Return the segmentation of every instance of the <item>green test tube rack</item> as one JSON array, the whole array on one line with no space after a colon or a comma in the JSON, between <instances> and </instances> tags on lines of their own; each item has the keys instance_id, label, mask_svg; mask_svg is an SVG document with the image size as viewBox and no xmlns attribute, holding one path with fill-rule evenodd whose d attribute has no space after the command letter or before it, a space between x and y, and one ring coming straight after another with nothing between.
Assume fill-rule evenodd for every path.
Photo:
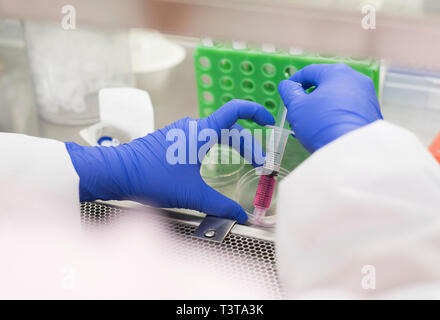
<instances>
[{"instance_id":1,"label":"green test tube rack","mask_svg":"<svg viewBox=\"0 0 440 320\"><path fill-rule=\"evenodd\" d=\"M380 62L374 59L336 56L313 53L307 53L290 50L265 50L261 47L244 45L237 49L232 42L211 42L206 46L202 41L195 50L194 58L200 117L207 117L224 104L234 98L254 101L262 105L275 117L283 105L277 89L279 81L288 78L295 72L310 64L325 63L346 63L354 69L373 79L377 95L379 95L380 69ZM293 147L292 155L296 156L296 165L307 157L307 153L298 142L292 142ZM255 122L248 120L239 120L239 124L248 129L261 128Z\"/></svg>"}]
</instances>

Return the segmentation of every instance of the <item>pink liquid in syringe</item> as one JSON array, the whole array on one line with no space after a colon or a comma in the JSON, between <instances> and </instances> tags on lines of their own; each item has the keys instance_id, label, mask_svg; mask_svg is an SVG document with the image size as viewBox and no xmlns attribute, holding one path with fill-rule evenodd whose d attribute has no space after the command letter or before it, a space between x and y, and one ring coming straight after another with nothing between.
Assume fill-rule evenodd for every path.
<instances>
[{"instance_id":1,"label":"pink liquid in syringe","mask_svg":"<svg viewBox=\"0 0 440 320\"><path fill-rule=\"evenodd\" d=\"M255 197L254 202L254 206L261 209L268 209L270 206L275 187L276 183L276 179L274 175L261 175Z\"/></svg>"}]
</instances>

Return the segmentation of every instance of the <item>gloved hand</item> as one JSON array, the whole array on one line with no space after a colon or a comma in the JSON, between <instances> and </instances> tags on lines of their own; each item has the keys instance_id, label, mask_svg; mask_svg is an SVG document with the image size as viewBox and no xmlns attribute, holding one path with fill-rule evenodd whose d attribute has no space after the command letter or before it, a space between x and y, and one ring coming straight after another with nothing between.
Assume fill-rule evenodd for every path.
<instances>
[{"instance_id":1,"label":"gloved hand","mask_svg":"<svg viewBox=\"0 0 440 320\"><path fill-rule=\"evenodd\" d=\"M278 88L281 97L288 110L287 119L301 144L311 153L343 135L377 120L383 118L380 109L373 82L370 78L354 70L346 64L313 64L305 67L297 72L288 80L281 81ZM304 91L313 86L317 86L309 95Z\"/></svg>"},{"instance_id":2,"label":"gloved hand","mask_svg":"<svg viewBox=\"0 0 440 320\"><path fill-rule=\"evenodd\" d=\"M263 107L256 103L240 100L232 100L208 117L196 120L189 118L179 120L166 127L144 137L136 139L129 143L114 147L80 146L71 142L66 143L66 147L76 170L80 178L80 201L107 200L133 200L146 204L167 208L183 208L197 210L208 214L235 219L240 223L246 222L247 215L240 205L216 191L206 184L200 174L200 168L203 157L199 158L198 153L206 141L198 141L197 136L204 129L209 129L217 135L217 141L211 141L208 147L218 143L221 136L221 129L233 129L244 130L235 123L238 119L250 119L261 125L273 124L274 120L271 114ZM241 138L240 152L253 147L243 145L245 140ZM259 150L255 150L251 160L255 163ZM172 164L177 159L184 160L179 163ZM180 140L183 144L175 144ZM204 146L204 151L210 150Z\"/></svg>"}]
</instances>

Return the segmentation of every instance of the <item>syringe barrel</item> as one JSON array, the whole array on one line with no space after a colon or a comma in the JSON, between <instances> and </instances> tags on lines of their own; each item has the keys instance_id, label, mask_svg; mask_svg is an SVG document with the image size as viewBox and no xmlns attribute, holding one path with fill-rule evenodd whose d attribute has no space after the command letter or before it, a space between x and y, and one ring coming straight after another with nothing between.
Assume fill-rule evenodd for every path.
<instances>
[{"instance_id":1,"label":"syringe barrel","mask_svg":"<svg viewBox=\"0 0 440 320\"><path fill-rule=\"evenodd\" d=\"M268 175L261 175L256 193L254 200L254 206L259 208L262 209L268 209L270 206L276 183L276 176Z\"/></svg>"},{"instance_id":2,"label":"syringe barrel","mask_svg":"<svg viewBox=\"0 0 440 320\"><path fill-rule=\"evenodd\" d=\"M267 130L266 147L266 156L263 168L264 168L266 172L277 172L279 171L286 146L291 131L280 127L272 126L265 126L269 129Z\"/></svg>"}]
</instances>

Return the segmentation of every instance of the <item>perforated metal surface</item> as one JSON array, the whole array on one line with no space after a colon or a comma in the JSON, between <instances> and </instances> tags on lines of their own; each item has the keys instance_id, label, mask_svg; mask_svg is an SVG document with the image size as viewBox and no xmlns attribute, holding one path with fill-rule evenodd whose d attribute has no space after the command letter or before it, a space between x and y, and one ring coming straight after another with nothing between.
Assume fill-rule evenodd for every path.
<instances>
[{"instance_id":1,"label":"perforated metal surface","mask_svg":"<svg viewBox=\"0 0 440 320\"><path fill-rule=\"evenodd\" d=\"M90 202L81 202L81 220L82 224L86 227L95 226L99 226L107 224L114 222L118 219L125 214L126 209L107 205Z\"/></svg>"},{"instance_id":2,"label":"perforated metal surface","mask_svg":"<svg viewBox=\"0 0 440 320\"><path fill-rule=\"evenodd\" d=\"M264 291L270 298L281 298L282 294L276 269L275 252L275 247L273 242L230 233L222 244L192 237L195 227L187 223L168 219L162 219L153 221L162 229L170 231L169 236L172 240L173 245L171 249L176 256L183 261L202 258L203 266L207 268L215 266L242 282L248 282ZM106 205L105 204L84 202L81 206L81 221L86 228L108 225L113 223L130 213L130 209Z\"/></svg>"}]
</instances>

